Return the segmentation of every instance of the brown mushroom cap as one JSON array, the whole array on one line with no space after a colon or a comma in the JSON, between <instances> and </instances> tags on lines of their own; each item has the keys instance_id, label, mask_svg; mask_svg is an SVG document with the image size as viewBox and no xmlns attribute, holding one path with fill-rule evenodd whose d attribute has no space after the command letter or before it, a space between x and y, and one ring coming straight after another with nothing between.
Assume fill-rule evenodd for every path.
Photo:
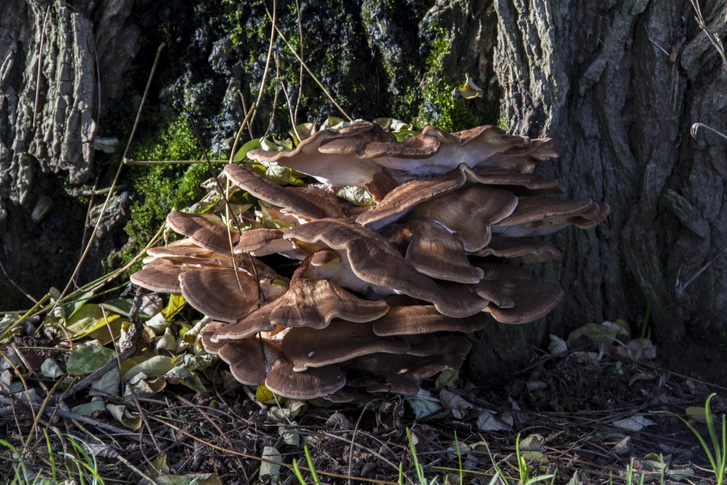
<instances>
[{"instance_id":1,"label":"brown mushroom cap","mask_svg":"<svg viewBox=\"0 0 727 485\"><path fill-rule=\"evenodd\" d=\"M375 334L380 336L403 335L412 335L430 333L442 331L473 332L484 328L488 322L486 316L477 314L464 318L454 318L445 316L438 312L433 305L411 305L409 306L392 306L387 314L381 318L373 322L373 330Z\"/></svg>"},{"instance_id":2,"label":"brown mushroom cap","mask_svg":"<svg viewBox=\"0 0 727 485\"><path fill-rule=\"evenodd\" d=\"M224 254L199 246L195 241L190 238L186 238L172 242L165 246L154 247L147 250L148 259L149 263L153 260L161 258L184 259L196 260L202 264L206 264L217 261L220 256L229 257L229 243L227 249Z\"/></svg>"},{"instance_id":3,"label":"brown mushroom cap","mask_svg":"<svg viewBox=\"0 0 727 485\"><path fill-rule=\"evenodd\" d=\"M492 231L502 236L513 237L518 237L549 234L571 224L585 224L588 228L594 220L601 220L608 215L608 206L585 198L572 200L543 197L520 197L516 208L509 216L498 222L492 227Z\"/></svg>"},{"instance_id":4,"label":"brown mushroom cap","mask_svg":"<svg viewBox=\"0 0 727 485\"><path fill-rule=\"evenodd\" d=\"M132 274L130 278L131 282L136 285L155 292L181 294L182 292L179 280L179 275L188 269L183 266L170 260L164 259L159 259L147 265L142 269Z\"/></svg>"},{"instance_id":5,"label":"brown mushroom cap","mask_svg":"<svg viewBox=\"0 0 727 485\"><path fill-rule=\"evenodd\" d=\"M315 178L322 183L337 186L353 185L362 187L372 181L376 173L380 172L381 168L375 161L344 153L349 151L354 152L353 148L358 142L354 140L350 145L346 141L356 138L378 142L390 141L393 135L385 132L379 127L373 123L363 121L354 123L337 132L329 130L322 130L303 140L295 149L279 151L252 150L246 154L250 159L271 162L275 162ZM331 145L321 151L321 146L335 140L340 140L337 145Z\"/></svg>"},{"instance_id":6,"label":"brown mushroom cap","mask_svg":"<svg viewBox=\"0 0 727 485\"><path fill-rule=\"evenodd\" d=\"M374 290L379 287L403 293L412 297L434 303L438 310L443 314L456 317L464 317L482 311L489 302L478 297L466 287L443 287L411 267L383 236L363 226L334 219L328 219L305 224L286 231L285 238L311 244L325 245L339 253L342 261L348 261L352 271L358 278L374 286Z\"/></svg>"},{"instance_id":7,"label":"brown mushroom cap","mask_svg":"<svg viewBox=\"0 0 727 485\"><path fill-rule=\"evenodd\" d=\"M301 372L294 372L292 364L284 359L279 359L268 372L265 382L266 387L271 391L281 396L293 399L312 399L329 395L341 389L346 383L345 374L341 369L333 365L319 368L311 368Z\"/></svg>"},{"instance_id":8,"label":"brown mushroom cap","mask_svg":"<svg viewBox=\"0 0 727 485\"><path fill-rule=\"evenodd\" d=\"M176 232L190 238L198 245L209 250L224 254L230 252L230 238L233 245L237 243L239 235L237 231L227 227L219 218L208 214L198 214L173 211L168 214L167 219L167 224Z\"/></svg>"},{"instance_id":9,"label":"brown mushroom cap","mask_svg":"<svg viewBox=\"0 0 727 485\"><path fill-rule=\"evenodd\" d=\"M422 180L416 179L408 181L396 187L390 192L374 207L358 216L356 222L374 230L378 230L398 220L413 210L422 203L449 193L463 186L467 180L465 173L460 169L456 169L439 176Z\"/></svg>"},{"instance_id":10,"label":"brown mushroom cap","mask_svg":"<svg viewBox=\"0 0 727 485\"><path fill-rule=\"evenodd\" d=\"M186 300L196 309L214 319L226 322L235 322L258 306L259 302L257 283L248 272L238 271L236 278L234 269L220 268L204 268L206 269L193 270L182 273L179 277L182 293Z\"/></svg>"},{"instance_id":11,"label":"brown mushroom cap","mask_svg":"<svg viewBox=\"0 0 727 485\"><path fill-rule=\"evenodd\" d=\"M229 164L225 167L224 172L233 183L256 197L272 204L289 210L310 219L319 219L329 217L339 217L343 215L339 207L323 197L304 190L294 190L279 185L260 176L247 167Z\"/></svg>"},{"instance_id":12,"label":"brown mushroom cap","mask_svg":"<svg viewBox=\"0 0 727 485\"><path fill-rule=\"evenodd\" d=\"M481 296L486 297L494 292L500 293L502 299L510 299L514 304L501 307L490 305L487 309L496 320L504 323L517 324L531 322L544 316L557 306L563 296L563 291L558 285L541 281L526 270L505 264L483 263L477 265L484 270L484 279L477 286L477 291Z\"/></svg>"},{"instance_id":13,"label":"brown mushroom cap","mask_svg":"<svg viewBox=\"0 0 727 485\"><path fill-rule=\"evenodd\" d=\"M406 250L405 259L420 272L436 279L469 284L477 283L483 278L482 269L471 266L466 256L462 242L453 234L438 223L430 220L411 220L399 230L410 232L409 244Z\"/></svg>"},{"instance_id":14,"label":"brown mushroom cap","mask_svg":"<svg viewBox=\"0 0 727 485\"><path fill-rule=\"evenodd\" d=\"M390 169L406 171L416 176L436 175L448 171L463 163L471 167L486 166L495 166L523 173L531 173L538 162L560 155L551 139L530 139L526 137L508 135L502 130L496 127L487 125L451 134L446 133L433 126L425 127L421 134L413 139L429 137L439 141L439 150L430 156L416 159L397 157L383 157L375 159L378 163ZM412 140L408 143L424 143Z\"/></svg>"},{"instance_id":15,"label":"brown mushroom cap","mask_svg":"<svg viewBox=\"0 0 727 485\"><path fill-rule=\"evenodd\" d=\"M283 359L279 349L270 343L257 337L252 337L244 340L228 342L219 348L218 353L219 357L229 365L232 374L240 383L248 385L261 385L266 382L266 376L271 368L278 362Z\"/></svg>"},{"instance_id":16,"label":"brown mushroom cap","mask_svg":"<svg viewBox=\"0 0 727 485\"><path fill-rule=\"evenodd\" d=\"M491 256L509 259L527 264L543 262L559 258L561 253L557 248L543 241L530 238L520 238L504 237L493 235L488 245L480 250L475 255L483 257Z\"/></svg>"},{"instance_id":17,"label":"brown mushroom cap","mask_svg":"<svg viewBox=\"0 0 727 485\"><path fill-rule=\"evenodd\" d=\"M224 326L225 324L222 322L211 321L204 327L200 333L200 339L203 346L206 352L212 354L217 354L219 351L227 342L222 342L220 343L214 342L213 343L211 339L215 332Z\"/></svg>"},{"instance_id":18,"label":"brown mushroom cap","mask_svg":"<svg viewBox=\"0 0 727 485\"><path fill-rule=\"evenodd\" d=\"M466 252L476 252L488 244L491 236L490 226L507 217L515 210L518 203L518 198L510 192L481 185L474 185L456 190L446 195L422 204L414 214L414 218L435 220L450 230L462 241Z\"/></svg>"},{"instance_id":19,"label":"brown mushroom cap","mask_svg":"<svg viewBox=\"0 0 727 485\"><path fill-rule=\"evenodd\" d=\"M557 194L565 192L565 188L555 179L543 179L531 174L525 174L510 170L494 166L479 166L473 169L463 164L459 166L466 174L469 182L476 182L485 185L495 185L508 190L512 191L518 195L534 195Z\"/></svg>"},{"instance_id":20,"label":"brown mushroom cap","mask_svg":"<svg viewBox=\"0 0 727 485\"><path fill-rule=\"evenodd\" d=\"M250 313L233 324L227 325L216 332L212 338L214 342L244 338L259 331L269 331L278 325L289 327L308 327L316 329L326 328L334 318L341 318L354 322L367 322L382 317L388 310L388 304L383 301L364 300L353 295L334 284L324 280L311 280L298 277L293 280L288 291L273 301Z\"/></svg>"},{"instance_id":21,"label":"brown mushroom cap","mask_svg":"<svg viewBox=\"0 0 727 485\"><path fill-rule=\"evenodd\" d=\"M397 336L387 337L381 337L374 334L371 324L363 323L355 323L338 320L333 322L323 330L319 330L303 327L292 328L283 338L282 345L283 352L293 365L295 371L301 371L311 367L321 367L346 361L359 356L374 353L394 353L403 354L410 350L410 343L405 339Z\"/></svg>"}]
</instances>

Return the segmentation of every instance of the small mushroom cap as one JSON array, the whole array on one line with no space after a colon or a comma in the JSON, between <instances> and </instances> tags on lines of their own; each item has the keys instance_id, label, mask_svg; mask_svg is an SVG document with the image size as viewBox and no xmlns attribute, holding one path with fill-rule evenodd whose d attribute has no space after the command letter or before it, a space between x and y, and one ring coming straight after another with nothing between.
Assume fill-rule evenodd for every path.
<instances>
[{"instance_id":1,"label":"small mushroom cap","mask_svg":"<svg viewBox=\"0 0 727 485\"><path fill-rule=\"evenodd\" d=\"M530 139L526 137L508 135L502 130L493 126L488 125L450 134L432 126L425 127L421 134L414 138L431 138L439 141L439 150L430 156L417 159L397 157L383 157L375 159L378 163L390 169L406 171L417 177L443 173L452 169L463 163L471 167L486 166L494 166L523 173L531 173L538 162L560 155L554 144L550 139ZM408 143L424 143L421 141L412 141Z\"/></svg>"},{"instance_id":2,"label":"small mushroom cap","mask_svg":"<svg viewBox=\"0 0 727 485\"><path fill-rule=\"evenodd\" d=\"M473 169L462 163L459 168L466 174L468 182L476 182L485 185L495 185L513 192L517 195L534 195L557 194L565 192L565 188L555 179L543 179L531 174L525 174L510 170L494 166L479 166Z\"/></svg>"},{"instance_id":3,"label":"small mushroom cap","mask_svg":"<svg viewBox=\"0 0 727 485\"><path fill-rule=\"evenodd\" d=\"M498 292L503 300L509 299L513 304L500 307L494 305L488 306L487 311L491 313L492 317L503 323L517 324L531 322L544 316L557 306L563 296L563 291L557 284L540 281L525 269L503 264L483 263L478 265L483 269L485 277L477 286L479 294L484 297L489 296L491 292Z\"/></svg>"},{"instance_id":4,"label":"small mushroom cap","mask_svg":"<svg viewBox=\"0 0 727 485\"><path fill-rule=\"evenodd\" d=\"M392 306L387 314L381 318L373 322L373 330L375 334L380 336L425 334L442 331L473 332L484 328L489 320L483 315L476 314L465 318L456 318L448 317L439 313L433 305L411 305L409 306Z\"/></svg>"},{"instance_id":5,"label":"small mushroom cap","mask_svg":"<svg viewBox=\"0 0 727 485\"><path fill-rule=\"evenodd\" d=\"M403 354L410 350L410 343L405 339L397 336L389 337L380 337L374 334L371 324L363 323L355 323L339 320L331 323L325 330L319 330L303 327L292 328L283 338L282 346L283 352L292 363L296 372L312 367L321 367L346 361L362 355L381 352Z\"/></svg>"},{"instance_id":6,"label":"small mushroom cap","mask_svg":"<svg viewBox=\"0 0 727 485\"><path fill-rule=\"evenodd\" d=\"M235 322L258 306L259 302L257 283L248 272L238 271L236 277L234 269L220 268L207 268L183 272L179 277L182 293L186 300L196 309L213 319L228 322Z\"/></svg>"},{"instance_id":7,"label":"small mushroom cap","mask_svg":"<svg viewBox=\"0 0 727 485\"><path fill-rule=\"evenodd\" d=\"M409 344L410 348L406 353L409 355L424 357L438 354L438 339L433 333L423 333L421 334L409 335L403 337Z\"/></svg>"},{"instance_id":8,"label":"small mushroom cap","mask_svg":"<svg viewBox=\"0 0 727 485\"><path fill-rule=\"evenodd\" d=\"M237 243L239 235L237 231L227 227L220 219L214 216L206 214L182 213L184 212L173 211L167 215L167 224L176 232L188 237L198 245L209 250L224 254L230 252L230 239L233 245Z\"/></svg>"},{"instance_id":9,"label":"small mushroom cap","mask_svg":"<svg viewBox=\"0 0 727 485\"><path fill-rule=\"evenodd\" d=\"M179 275L188 269L182 265L176 264L172 261L165 259L159 259L147 265L142 269L132 274L130 278L131 282L136 285L155 292L181 294L182 292L179 280Z\"/></svg>"},{"instance_id":10,"label":"small mushroom cap","mask_svg":"<svg viewBox=\"0 0 727 485\"><path fill-rule=\"evenodd\" d=\"M381 171L381 166L371 159L361 158L354 154L356 141L349 144L345 140L358 138L375 142L380 142L392 139L393 135L384 131L373 123L361 121L354 123L339 131L322 130L303 140L295 149L278 151L251 150L247 155L249 159L271 162L275 162L315 178L322 183L337 186L353 185L362 187L371 182L376 174ZM334 140L342 140L337 144L331 145L321 151L322 145L329 143Z\"/></svg>"},{"instance_id":11,"label":"small mushroom cap","mask_svg":"<svg viewBox=\"0 0 727 485\"><path fill-rule=\"evenodd\" d=\"M413 210L422 203L449 193L463 186L468 179L462 170L456 169L439 176L422 180L417 179L408 181L396 187L390 192L374 207L358 216L356 222L374 230L378 230L400 219Z\"/></svg>"},{"instance_id":12,"label":"small mushroom cap","mask_svg":"<svg viewBox=\"0 0 727 485\"><path fill-rule=\"evenodd\" d=\"M240 234L239 240L234 249L235 254L246 253L252 253L259 251L275 242L280 241L286 242L283 238L283 231L277 229L261 228L257 228L244 231ZM288 243L284 248L292 249Z\"/></svg>"},{"instance_id":13,"label":"small mushroom cap","mask_svg":"<svg viewBox=\"0 0 727 485\"><path fill-rule=\"evenodd\" d=\"M312 399L329 395L341 389L346 383L345 374L341 369L333 365L319 368L311 368L301 372L295 372L291 363L284 359L279 359L268 373L265 382L266 387L274 393L287 398L296 399Z\"/></svg>"},{"instance_id":14,"label":"small mushroom cap","mask_svg":"<svg viewBox=\"0 0 727 485\"><path fill-rule=\"evenodd\" d=\"M230 366L231 374L241 383L247 385L261 385L266 382L266 376L271 368L283 358L278 348L263 339L252 337L247 339L225 343L218 351L219 357Z\"/></svg>"},{"instance_id":15,"label":"small mushroom cap","mask_svg":"<svg viewBox=\"0 0 727 485\"><path fill-rule=\"evenodd\" d=\"M436 222L428 220L412 220L400 229L411 233L409 244L406 250L405 259L420 272L436 279L469 284L477 283L483 278L482 269L471 266L466 256L462 242L453 234Z\"/></svg>"},{"instance_id":16,"label":"small mushroom cap","mask_svg":"<svg viewBox=\"0 0 727 485\"><path fill-rule=\"evenodd\" d=\"M301 190L293 190L279 185L262 177L247 167L229 164L225 167L224 172L233 183L256 197L272 204L289 210L310 219L319 219L329 217L339 217L343 215L339 207L333 205L323 197Z\"/></svg>"},{"instance_id":17,"label":"small mushroom cap","mask_svg":"<svg viewBox=\"0 0 727 485\"><path fill-rule=\"evenodd\" d=\"M383 236L363 226L333 219L312 222L286 231L285 238L311 244L325 245L339 253L342 261L348 261L353 272L357 277L375 287L382 287L433 303L442 314L457 317L465 317L483 310L489 302L482 299L465 287L442 287L428 277L416 271L391 245Z\"/></svg>"},{"instance_id":18,"label":"small mushroom cap","mask_svg":"<svg viewBox=\"0 0 727 485\"><path fill-rule=\"evenodd\" d=\"M227 342L213 342L211 339L215 332L224 326L225 324L222 322L211 321L204 327L200 333L201 342L206 352L212 354L217 354L219 351Z\"/></svg>"},{"instance_id":19,"label":"small mushroom cap","mask_svg":"<svg viewBox=\"0 0 727 485\"><path fill-rule=\"evenodd\" d=\"M427 202L421 205L414 214L414 218L434 220L438 222L454 233L463 243L466 252L476 252L488 244L491 236L490 226L507 217L515 210L518 203L518 198L510 192L481 185L475 185L459 189L439 198Z\"/></svg>"},{"instance_id":20,"label":"small mushroom cap","mask_svg":"<svg viewBox=\"0 0 727 485\"><path fill-rule=\"evenodd\" d=\"M516 208L509 216L498 222L492 227L492 231L502 236L513 237L519 237L549 234L571 224L584 224L589 228L594 220L599 222L608 215L607 205L595 202L590 199L580 199L572 200L543 197L520 197ZM606 207L602 210L602 205Z\"/></svg>"},{"instance_id":21,"label":"small mushroom cap","mask_svg":"<svg viewBox=\"0 0 727 485\"><path fill-rule=\"evenodd\" d=\"M186 238L172 242L165 246L154 247L147 250L149 261L160 258L183 259L195 260L202 264L208 264L215 261L221 256L225 257L225 254L204 248L200 246L190 238ZM229 253L229 245L225 253Z\"/></svg>"},{"instance_id":22,"label":"small mushroom cap","mask_svg":"<svg viewBox=\"0 0 727 485\"><path fill-rule=\"evenodd\" d=\"M235 322L223 326L216 330L210 337L211 342L217 344L225 342L246 339L262 332L272 332L276 330L277 326L270 322L270 313L271 309L269 303L252 311Z\"/></svg>"},{"instance_id":23,"label":"small mushroom cap","mask_svg":"<svg viewBox=\"0 0 727 485\"><path fill-rule=\"evenodd\" d=\"M520 238L504 237L493 235L488 245L474 254L481 257L491 256L509 259L518 262L529 264L547 261L559 258L561 253L557 248L543 241L530 238Z\"/></svg>"}]
</instances>

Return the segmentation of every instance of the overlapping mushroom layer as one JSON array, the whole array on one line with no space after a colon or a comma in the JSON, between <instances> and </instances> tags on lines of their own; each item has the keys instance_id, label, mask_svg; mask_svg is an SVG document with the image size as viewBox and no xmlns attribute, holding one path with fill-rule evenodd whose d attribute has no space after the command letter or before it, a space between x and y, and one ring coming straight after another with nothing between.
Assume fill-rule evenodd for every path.
<instances>
[{"instance_id":1,"label":"overlapping mushroom layer","mask_svg":"<svg viewBox=\"0 0 727 485\"><path fill-rule=\"evenodd\" d=\"M249 165L228 165L223 172L232 184L257 199L260 207L239 206L235 224L225 225L218 216L173 212L167 217L170 228L187 237L165 248L150 249L144 269L131 276L134 283L155 291L181 293L191 305L212 319L201 335L204 348L229 364L234 378L247 385L265 385L272 391L287 397L304 399L323 396L333 400L350 400L352 391L416 393L420 381L444 369L459 369L471 346L462 334L483 328L489 320L483 312L504 323L526 323L544 316L558 304L563 292L556 284L544 282L506 260L529 263L556 259L561 253L548 243L532 238L571 225L589 229L608 216L608 205L588 199L566 200L550 196L564 192L560 183L531 175L537 162L559 155L551 140L510 136L490 125L450 135L432 127L401 142L374 123L356 122L338 131L323 130L302 141L295 149L276 152L252 150L247 157L266 163L277 162L322 182L301 187L281 186L257 174ZM289 282L257 258L275 253L301 261ZM376 203L371 207L358 207L335 196L344 185L368 189Z\"/></svg>"}]
</instances>

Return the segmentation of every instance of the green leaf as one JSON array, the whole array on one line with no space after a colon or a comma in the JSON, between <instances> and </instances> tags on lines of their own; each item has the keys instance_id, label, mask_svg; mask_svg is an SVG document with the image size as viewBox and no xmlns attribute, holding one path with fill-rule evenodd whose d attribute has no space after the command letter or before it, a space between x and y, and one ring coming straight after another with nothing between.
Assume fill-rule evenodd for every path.
<instances>
[{"instance_id":1,"label":"green leaf","mask_svg":"<svg viewBox=\"0 0 727 485\"><path fill-rule=\"evenodd\" d=\"M66 369L69 374L78 376L92 373L110 361L115 358L115 352L108 348L88 345L84 345L76 348L69 357Z\"/></svg>"},{"instance_id":2,"label":"green leaf","mask_svg":"<svg viewBox=\"0 0 727 485\"><path fill-rule=\"evenodd\" d=\"M110 323L121 317L119 314L107 313L105 319L100 305L92 304L86 304L75 312L73 316L67 320L65 327L73 340L76 340L87 336L92 332L105 327L107 321Z\"/></svg>"},{"instance_id":3,"label":"green leaf","mask_svg":"<svg viewBox=\"0 0 727 485\"><path fill-rule=\"evenodd\" d=\"M103 411L106 409L104 403L102 399L98 397L94 397L89 403L85 403L74 407L70 411L74 413L82 416L86 416L91 414L95 412Z\"/></svg>"},{"instance_id":4,"label":"green leaf","mask_svg":"<svg viewBox=\"0 0 727 485\"><path fill-rule=\"evenodd\" d=\"M44 376L50 378L54 379L59 377L64 374L60 367L55 360L51 358L47 358L41 366L41 371Z\"/></svg>"},{"instance_id":5,"label":"green leaf","mask_svg":"<svg viewBox=\"0 0 727 485\"><path fill-rule=\"evenodd\" d=\"M89 395L94 396L120 396L120 383L119 370L115 367L101 376L100 378L93 383L89 392Z\"/></svg>"},{"instance_id":6,"label":"green leaf","mask_svg":"<svg viewBox=\"0 0 727 485\"><path fill-rule=\"evenodd\" d=\"M238 151L235 155L233 159L234 162L239 162L245 159L249 151L256 149L261 148L260 139L253 139L244 144Z\"/></svg>"},{"instance_id":7,"label":"green leaf","mask_svg":"<svg viewBox=\"0 0 727 485\"><path fill-rule=\"evenodd\" d=\"M130 368L124 375L124 380L129 380L138 374L143 373L148 377L155 377L165 373L174 367L179 359L179 357L172 358L172 357L161 355L156 355L144 360Z\"/></svg>"},{"instance_id":8,"label":"green leaf","mask_svg":"<svg viewBox=\"0 0 727 485\"><path fill-rule=\"evenodd\" d=\"M337 196L338 197L347 201L359 207L365 207L374 205L375 201L373 197L365 188L354 186L346 186L338 191Z\"/></svg>"}]
</instances>

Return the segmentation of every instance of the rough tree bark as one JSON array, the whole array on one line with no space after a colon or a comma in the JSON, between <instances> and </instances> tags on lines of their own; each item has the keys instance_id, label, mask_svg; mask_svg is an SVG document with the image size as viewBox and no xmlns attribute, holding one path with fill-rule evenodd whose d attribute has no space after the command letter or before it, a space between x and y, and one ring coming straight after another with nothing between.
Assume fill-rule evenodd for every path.
<instances>
[{"instance_id":1,"label":"rough tree bark","mask_svg":"<svg viewBox=\"0 0 727 485\"><path fill-rule=\"evenodd\" d=\"M81 204L69 193L75 185L86 181L94 175L93 146L98 122L108 97L116 93L135 53L138 29L125 23L133 4L132 0L79 1L71 5L43 0L7 0L0 11L0 227L2 254L0 261L8 275L23 289L35 295L42 295L53 285L62 286L71 275L81 247L86 204ZM29 302L4 278L0 278L0 309L18 309ZM98 267L87 272L85 277L99 273Z\"/></svg>"},{"instance_id":2,"label":"rough tree bark","mask_svg":"<svg viewBox=\"0 0 727 485\"><path fill-rule=\"evenodd\" d=\"M635 324L650 307L652 335L672 369L702 371L713 378L724 380L723 372L713 364L724 361L727 301L727 220L725 140L705 129L690 137L690 125L699 121L725 133L727 129L727 74L714 47L696 24L691 3L680 0L635 0L600 2L538 0L494 0L498 16L498 42L495 61L510 124L516 133L554 138L563 153L558 163L543 167L543 174L556 176L568 187L570 197L589 196L608 201L613 211L606 223L591 231L567 231L555 237L556 244L565 251L562 263L542 266L542 277L560 281L566 292L565 300L548 319L554 328L565 328L575 323L625 317ZM708 29L723 37L727 31L727 7L722 1L700 1Z\"/></svg>"}]
</instances>

